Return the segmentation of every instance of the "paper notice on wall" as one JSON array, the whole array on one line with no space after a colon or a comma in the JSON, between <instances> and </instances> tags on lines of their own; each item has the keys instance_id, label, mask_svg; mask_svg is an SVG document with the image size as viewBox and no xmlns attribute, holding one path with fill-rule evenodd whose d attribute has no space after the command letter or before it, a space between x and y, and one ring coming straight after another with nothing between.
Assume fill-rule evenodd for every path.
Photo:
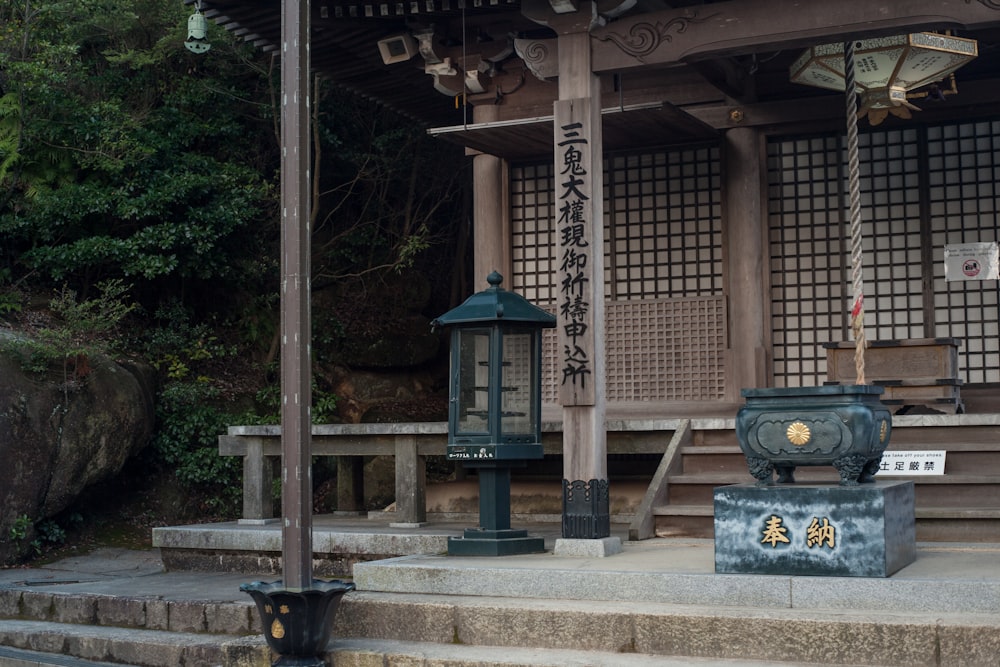
<instances>
[{"instance_id":1,"label":"paper notice on wall","mask_svg":"<svg viewBox=\"0 0 1000 667\"><path fill-rule=\"evenodd\" d=\"M1000 247L997 242L974 243L946 245L944 249L945 273L945 281L995 280L999 278L998 269L1000 262Z\"/></svg>"}]
</instances>

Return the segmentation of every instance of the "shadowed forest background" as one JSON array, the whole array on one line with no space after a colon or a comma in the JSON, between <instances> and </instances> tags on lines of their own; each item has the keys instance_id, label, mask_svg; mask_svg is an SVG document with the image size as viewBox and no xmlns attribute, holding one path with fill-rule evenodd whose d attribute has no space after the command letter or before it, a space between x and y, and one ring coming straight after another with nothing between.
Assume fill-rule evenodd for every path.
<instances>
[{"instance_id":1,"label":"shadowed forest background","mask_svg":"<svg viewBox=\"0 0 1000 667\"><path fill-rule=\"evenodd\" d=\"M7 331L0 348L38 382L67 388L86 381L89 355L103 355L153 367L157 381L152 442L119 475L91 489L69 510L53 517L20 516L4 538L29 539L38 555L75 540L98 540L103 526L147 537L150 524L234 517L241 491L239 461L217 455L216 436L230 424L276 422L278 401L279 259L278 57L258 51L210 23L210 51L197 56L184 48L190 10L179 0L9 0L0 5L0 330ZM318 422L446 419L443 346L427 323L468 295L469 166L460 148L430 138L403 116L320 81L314 81L313 296L314 419ZM326 471L319 467L315 481L322 487Z\"/></svg>"}]
</instances>

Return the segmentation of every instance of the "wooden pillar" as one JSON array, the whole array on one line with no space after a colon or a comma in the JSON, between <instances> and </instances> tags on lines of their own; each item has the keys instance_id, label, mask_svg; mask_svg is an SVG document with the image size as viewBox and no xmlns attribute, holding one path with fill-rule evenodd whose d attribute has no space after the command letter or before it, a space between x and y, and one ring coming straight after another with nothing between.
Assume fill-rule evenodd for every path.
<instances>
[{"instance_id":1,"label":"wooden pillar","mask_svg":"<svg viewBox=\"0 0 1000 667\"><path fill-rule=\"evenodd\" d=\"M508 163L501 157L480 153L473 157L473 197L474 293L490 287L485 278L495 270L505 277L503 288L509 290L513 288L512 273L509 177ZM476 123L496 120L498 113L495 104L474 107L474 118Z\"/></svg>"},{"instance_id":2,"label":"wooden pillar","mask_svg":"<svg viewBox=\"0 0 1000 667\"><path fill-rule=\"evenodd\" d=\"M286 590L305 590L312 587L312 544L311 392L310 231L310 207L311 203L309 67L310 1L283 0L281 78L282 93L281 134L281 250L282 256L281 317L282 531L283 580Z\"/></svg>"},{"instance_id":3,"label":"wooden pillar","mask_svg":"<svg viewBox=\"0 0 1000 667\"><path fill-rule=\"evenodd\" d=\"M593 74L590 31L596 11L591 3L581 3L579 11L561 16L550 24L559 34L559 100L554 104L555 128L555 207L557 243L556 290L560 385L560 402L563 407L563 445L564 463L562 538L597 539L610 537L610 518L605 418L606 399L604 327L603 154L599 79Z\"/></svg>"},{"instance_id":4,"label":"wooden pillar","mask_svg":"<svg viewBox=\"0 0 1000 667\"><path fill-rule=\"evenodd\" d=\"M765 163L766 155L764 136L756 128L734 128L725 132L723 144L724 186L724 241L729 323L729 349L725 391L727 401L739 402L741 388L764 387L771 385L770 306Z\"/></svg>"},{"instance_id":5,"label":"wooden pillar","mask_svg":"<svg viewBox=\"0 0 1000 667\"><path fill-rule=\"evenodd\" d=\"M411 435L395 435L395 479L396 501L396 522L392 525L407 526L420 525L426 521L426 466L424 458L418 454L416 438Z\"/></svg>"},{"instance_id":6,"label":"wooden pillar","mask_svg":"<svg viewBox=\"0 0 1000 667\"><path fill-rule=\"evenodd\" d=\"M258 437L247 438L246 445L246 454L243 459L243 515L241 521L262 523L274 518L274 511L272 499L273 476L273 461L263 455L264 446L263 439Z\"/></svg>"},{"instance_id":7,"label":"wooden pillar","mask_svg":"<svg viewBox=\"0 0 1000 667\"><path fill-rule=\"evenodd\" d=\"M364 487L364 459L360 456L336 456L337 472L337 511L363 512L365 508Z\"/></svg>"}]
</instances>

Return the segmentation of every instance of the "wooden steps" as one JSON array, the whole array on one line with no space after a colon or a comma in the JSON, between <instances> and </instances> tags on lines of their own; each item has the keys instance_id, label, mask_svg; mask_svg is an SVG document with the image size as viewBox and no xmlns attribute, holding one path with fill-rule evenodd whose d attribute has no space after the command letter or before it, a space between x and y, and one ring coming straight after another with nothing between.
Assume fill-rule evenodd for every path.
<instances>
[{"instance_id":1,"label":"wooden steps","mask_svg":"<svg viewBox=\"0 0 1000 667\"><path fill-rule=\"evenodd\" d=\"M883 474L883 479L912 479L915 485L917 540L922 541L946 541L987 542L1000 540L1000 427L996 423L996 415L935 416L895 417L890 450L903 451L942 450L947 451L945 474L937 476L890 477ZM689 437L671 452L672 460L660 462L660 476L646 496L656 500L647 504L653 520L645 523L653 530L643 529L640 516L633 523L632 539L658 536L712 538L714 533L713 500L715 487L754 482L733 431L724 429L702 430L693 429ZM840 479L835 469L827 466L796 468L796 483L836 483Z\"/></svg>"}]
</instances>

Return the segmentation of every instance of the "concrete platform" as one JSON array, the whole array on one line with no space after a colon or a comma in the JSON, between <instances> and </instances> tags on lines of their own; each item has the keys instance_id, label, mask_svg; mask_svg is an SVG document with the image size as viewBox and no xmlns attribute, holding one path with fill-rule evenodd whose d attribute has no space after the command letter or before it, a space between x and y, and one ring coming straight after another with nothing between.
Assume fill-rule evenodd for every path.
<instances>
[{"instance_id":1,"label":"concrete platform","mask_svg":"<svg viewBox=\"0 0 1000 667\"><path fill-rule=\"evenodd\" d=\"M917 561L888 578L828 577L715 573L712 540L676 540L660 538L643 542L624 542L621 554L600 558L559 557L550 553L506 557L501 559L461 558L428 555L404 557L355 565L354 576L359 591L514 598L639 602L737 607L872 611L1000 614L1000 545L919 545Z\"/></svg>"},{"instance_id":2,"label":"concrete platform","mask_svg":"<svg viewBox=\"0 0 1000 667\"><path fill-rule=\"evenodd\" d=\"M658 538L639 542L622 541L621 553L601 557L557 556L550 551L559 537L557 524L520 525L530 534L542 536L549 552L499 557L456 557L443 555L447 547L433 547L434 551L356 563L351 573L359 591L518 598L661 602L683 604L827 609L908 610L948 613L1000 614L1000 543L951 544L918 542L916 561L887 578L876 578L741 574L715 574L714 541L705 539ZM0 570L0 592L7 589L52 593L85 593L176 600L248 601L249 597L239 591L239 584L266 573L168 571L157 551L102 549L88 555L68 559L39 568ZM411 544L461 534L461 528L436 526L418 529L400 529L359 519L345 522L339 529L317 526L314 531L335 542L355 541L359 544L374 544L386 539L398 544ZM225 524L198 527L202 531L246 530Z\"/></svg>"}]
</instances>

